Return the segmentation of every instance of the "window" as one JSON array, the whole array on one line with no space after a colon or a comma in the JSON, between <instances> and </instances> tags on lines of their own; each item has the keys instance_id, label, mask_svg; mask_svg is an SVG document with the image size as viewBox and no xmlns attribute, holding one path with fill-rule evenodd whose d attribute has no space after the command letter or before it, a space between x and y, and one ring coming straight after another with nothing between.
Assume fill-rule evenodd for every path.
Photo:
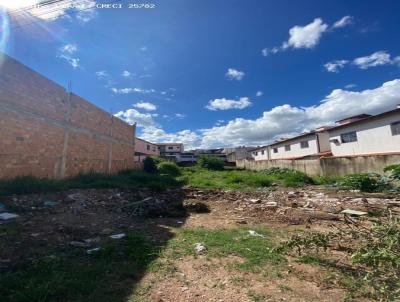
<instances>
[{"instance_id":1,"label":"window","mask_svg":"<svg viewBox=\"0 0 400 302\"><path fill-rule=\"evenodd\" d=\"M301 148L309 148L309 142L307 141L301 141L300 146L301 144Z\"/></svg>"},{"instance_id":2,"label":"window","mask_svg":"<svg viewBox=\"0 0 400 302\"><path fill-rule=\"evenodd\" d=\"M278 148L273 148L273 152L276 153L278 153Z\"/></svg>"},{"instance_id":3,"label":"window","mask_svg":"<svg viewBox=\"0 0 400 302\"><path fill-rule=\"evenodd\" d=\"M254 155L257 156L258 154L258 152L254 152Z\"/></svg>"},{"instance_id":4,"label":"window","mask_svg":"<svg viewBox=\"0 0 400 302\"><path fill-rule=\"evenodd\" d=\"M391 131L393 136L396 135L400 135L400 121L398 121L391 124Z\"/></svg>"},{"instance_id":5,"label":"window","mask_svg":"<svg viewBox=\"0 0 400 302\"><path fill-rule=\"evenodd\" d=\"M172 146L168 146L168 150L173 150L173 147Z\"/></svg>"},{"instance_id":6,"label":"window","mask_svg":"<svg viewBox=\"0 0 400 302\"><path fill-rule=\"evenodd\" d=\"M357 136L356 131L352 131L354 132L350 132L342 134L341 135L341 142L344 143L356 142L357 140Z\"/></svg>"},{"instance_id":7,"label":"window","mask_svg":"<svg viewBox=\"0 0 400 302\"><path fill-rule=\"evenodd\" d=\"M285 145L285 151L290 151L291 150L291 146L289 145Z\"/></svg>"},{"instance_id":8,"label":"window","mask_svg":"<svg viewBox=\"0 0 400 302\"><path fill-rule=\"evenodd\" d=\"M265 153L264 149L263 151L262 149L261 154L264 155Z\"/></svg>"},{"instance_id":9,"label":"window","mask_svg":"<svg viewBox=\"0 0 400 302\"><path fill-rule=\"evenodd\" d=\"M150 145L147 145L147 150L150 150Z\"/></svg>"}]
</instances>

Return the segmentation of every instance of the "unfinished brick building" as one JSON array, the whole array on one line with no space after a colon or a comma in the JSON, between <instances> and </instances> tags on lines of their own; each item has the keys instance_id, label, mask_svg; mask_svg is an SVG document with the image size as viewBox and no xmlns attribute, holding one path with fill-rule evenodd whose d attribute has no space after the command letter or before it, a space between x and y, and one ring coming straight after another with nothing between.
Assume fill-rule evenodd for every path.
<instances>
[{"instance_id":1,"label":"unfinished brick building","mask_svg":"<svg viewBox=\"0 0 400 302\"><path fill-rule=\"evenodd\" d=\"M1 60L0 73L0 178L9 178L22 175L32 175L41 177L60 178L72 176L82 172L94 171L111 173L123 169L135 167L134 156L135 126L130 125L93 105L75 94L67 92L63 87L46 78L6 55L0 53Z\"/></svg>"}]
</instances>

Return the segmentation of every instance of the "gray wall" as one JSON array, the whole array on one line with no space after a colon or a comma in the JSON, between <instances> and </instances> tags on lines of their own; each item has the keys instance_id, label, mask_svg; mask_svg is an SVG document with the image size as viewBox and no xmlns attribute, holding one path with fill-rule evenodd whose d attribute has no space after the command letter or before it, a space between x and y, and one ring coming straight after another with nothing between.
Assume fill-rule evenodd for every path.
<instances>
[{"instance_id":1,"label":"gray wall","mask_svg":"<svg viewBox=\"0 0 400 302\"><path fill-rule=\"evenodd\" d=\"M373 172L383 174L384 167L393 164L400 164L400 154L396 155L363 156L347 157L334 157L315 159L293 160L266 160L262 161L246 160L237 160L236 163L237 167L252 170L264 170L273 167L288 168L301 171L313 176L343 176L349 174L356 173Z\"/></svg>"}]
</instances>

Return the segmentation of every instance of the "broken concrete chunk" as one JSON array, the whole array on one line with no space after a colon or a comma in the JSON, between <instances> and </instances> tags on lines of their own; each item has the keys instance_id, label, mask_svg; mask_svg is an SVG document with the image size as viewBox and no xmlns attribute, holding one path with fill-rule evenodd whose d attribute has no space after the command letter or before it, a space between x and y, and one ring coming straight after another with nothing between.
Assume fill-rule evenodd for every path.
<instances>
[{"instance_id":1,"label":"broken concrete chunk","mask_svg":"<svg viewBox=\"0 0 400 302\"><path fill-rule=\"evenodd\" d=\"M271 201L269 202L267 202L265 203L265 207L270 208L274 208L278 206L277 202Z\"/></svg>"},{"instance_id":2,"label":"broken concrete chunk","mask_svg":"<svg viewBox=\"0 0 400 302\"><path fill-rule=\"evenodd\" d=\"M360 211L348 209L346 209L344 210L339 213L355 216L363 216L369 214L366 212Z\"/></svg>"},{"instance_id":3,"label":"broken concrete chunk","mask_svg":"<svg viewBox=\"0 0 400 302\"><path fill-rule=\"evenodd\" d=\"M194 249L197 254L199 254L203 253L208 249L201 243L196 243Z\"/></svg>"},{"instance_id":4,"label":"broken concrete chunk","mask_svg":"<svg viewBox=\"0 0 400 302\"><path fill-rule=\"evenodd\" d=\"M90 255L91 254L93 254L99 251L100 251L101 248L99 247L95 247L97 248L90 249L85 252Z\"/></svg>"},{"instance_id":5,"label":"broken concrete chunk","mask_svg":"<svg viewBox=\"0 0 400 302\"><path fill-rule=\"evenodd\" d=\"M119 234L115 234L110 236L110 238L115 239L121 239L125 237L126 235L125 233L121 233Z\"/></svg>"},{"instance_id":6,"label":"broken concrete chunk","mask_svg":"<svg viewBox=\"0 0 400 302\"><path fill-rule=\"evenodd\" d=\"M13 213L3 212L5 213L1 213L0 216L0 220L8 220L13 219L19 217L19 215Z\"/></svg>"},{"instance_id":7,"label":"broken concrete chunk","mask_svg":"<svg viewBox=\"0 0 400 302\"><path fill-rule=\"evenodd\" d=\"M265 236L261 234L260 234L253 230L249 230L248 233L249 231L250 236L259 237L265 238Z\"/></svg>"}]
</instances>

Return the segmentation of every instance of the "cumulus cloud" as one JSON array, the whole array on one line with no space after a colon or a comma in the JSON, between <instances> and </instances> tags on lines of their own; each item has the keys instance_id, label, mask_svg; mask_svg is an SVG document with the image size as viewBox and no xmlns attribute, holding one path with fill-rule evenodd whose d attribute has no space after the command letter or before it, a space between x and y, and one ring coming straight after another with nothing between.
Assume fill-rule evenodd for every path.
<instances>
[{"instance_id":1,"label":"cumulus cloud","mask_svg":"<svg viewBox=\"0 0 400 302\"><path fill-rule=\"evenodd\" d=\"M118 94L122 94L139 93L145 94L150 93L154 93L155 91L154 89L150 89L134 88L118 88L112 87L111 89L113 93Z\"/></svg>"},{"instance_id":2,"label":"cumulus cloud","mask_svg":"<svg viewBox=\"0 0 400 302\"><path fill-rule=\"evenodd\" d=\"M138 127L156 127L157 125L153 118L153 117L158 116L153 114L147 113L142 113L140 112L135 109L131 108L132 109L128 109L125 111L120 111L114 115L124 120L130 124L135 124L136 122Z\"/></svg>"},{"instance_id":3,"label":"cumulus cloud","mask_svg":"<svg viewBox=\"0 0 400 302\"><path fill-rule=\"evenodd\" d=\"M151 103L147 102L136 102L138 103L134 104L134 107L137 108L143 109L149 111L153 111L157 109L157 106Z\"/></svg>"},{"instance_id":4,"label":"cumulus cloud","mask_svg":"<svg viewBox=\"0 0 400 302\"><path fill-rule=\"evenodd\" d=\"M263 56L267 56L271 54L275 54L282 51L289 49L311 49L318 45L324 33L346 26L352 23L353 18L350 16L344 16L339 20L334 23L330 29L328 24L323 21L322 18L315 18L312 22L308 24L303 26L299 25L293 26L289 31L289 38L287 41L283 42L281 46L277 46L270 48L264 48L261 52Z\"/></svg>"},{"instance_id":5,"label":"cumulus cloud","mask_svg":"<svg viewBox=\"0 0 400 302\"><path fill-rule=\"evenodd\" d=\"M400 78L383 83L380 87L359 91L352 91L340 89L335 89L316 105L302 108L285 104L263 112L260 117L253 119L236 118L230 121L218 121L215 127L195 130L185 130L169 133L156 124L153 119L154 115L140 113L134 109L119 112L117 115L131 123L137 122L140 128L142 137L147 140L157 142L183 142L186 149L222 147L246 145L261 145L266 144L280 137L285 137L313 129L322 125L328 125L339 119L362 113L375 114L394 109L400 97ZM358 104L363 104L362 109Z\"/></svg>"},{"instance_id":6,"label":"cumulus cloud","mask_svg":"<svg viewBox=\"0 0 400 302\"><path fill-rule=\"evenodd\" d=\"M239 109L243 109L247 107L251 106L252 103L248 97L242 97L238 100L232 100L224 98L218 99L210 100L206 108L213 111L220 110Z\"/></svg>"},{"instance_id":7,"label":"cumulus cloud","mask_svg":"<svg viewBox=\"0 0 400 302\"><path fill-rule=\"evenodd\" d=\"M384 51L378 51L368 56L360 57L353 59L353 63L361 69L367 69L371 67L375 67L377 66L391 64L392 62L390 54Z\"/></svg>"},{"instance_id":8,"label":"cumulus cloud","mask_svg":"<svg viewBox=\"0 0 400 302\"><path fill-rule=\"evenodd\" d=\"M334 23L332 27L335 28L340 28L345 27L349 25L353 22L353 17L348 15L343 17Z\"/></svg>"},{"instance_id":9,"label":"cumulus cloud","mask_svg":"<svg viewBox=\"0 0 400 302\"><path fill-rule=\"evenodd\" d=\"M400 56L392 58L388 52L384 51L378 51L369 55L361 57L356 58L351 61L352 64L361 69L367 69L373 67L381 66L386 65L396 65L400 66ZM347 60L337 60L327 63L323 66L330 72L340 72L338 71L344 67L351 62Z\"/></svg>"},{"instance_id":10,"label":"cumulus cloud","mask_svg":"<svg viewBox=\"0 0 400 302\"><path fill-rule=\"evenodd\" d=\"M226 75L227 78L231 80L238 80L238 81L242 80L245 75L246 74L242 71L237 70L232 68L229 68L225 75Z\"/></svg>"},{"instance_id":11,"label":"cumulus cloud","mask_svg":"<svg viewBox=\"0 0 400 302\"><path fill-rule=\"evenodd\" d=\"M329 62L324 65L324 66L328 72L335 72L335 73L339 72L340 69L344 68L344 66L350 61L344 60L334 60L336 61Z\"/></svg>"},{"instance_id":12,"label":"cumulus cloud","mask_svg":"<svg viewBox=\"0 0 400 302\"><path fill-rule=\"evenodd\" d=\"M74 55L77 51L78 50L78 46L75 44L71 44L66 44L62 46L58 49L57 56L59 58L64 60L75 69L76 67L77 69L80 65L80 59L76 57L74 57Z\"/></svg>"},{"instance_id":13,"label":"cumulus cloud","mask_svg":"<svg viewBox=\"0 0 400 302\"><path fill-rule=\"evenodd\" d=\"M126 70L122 72L122 76L127 78L128 77L132 76L130 75L132 74L128 71Z\"/></svg>"},{"instance_id":14,"label":"cumulus cloud","mask_svg":"<svg viewBox=\"0 0 400 302\"><path fill-rule=\"evenodd\" d=\"M379 87L358 92L339 89L334 90L317 105L303 108L295 107L287 104L275 107L268 111L263 112L262 116L254 120L239 118L230 121L225 125L201 130L202 136L202 145L208 147L227 146L250 145L261 145L270 142L279 137L284 137L316 128L321 125L332 124L335 120L362 113L376 114L382 112L395 108L400 96L400 79L396 79L385 83ZM358 104L363 104L362 109Z\"/></svg>"}]
</instances>

